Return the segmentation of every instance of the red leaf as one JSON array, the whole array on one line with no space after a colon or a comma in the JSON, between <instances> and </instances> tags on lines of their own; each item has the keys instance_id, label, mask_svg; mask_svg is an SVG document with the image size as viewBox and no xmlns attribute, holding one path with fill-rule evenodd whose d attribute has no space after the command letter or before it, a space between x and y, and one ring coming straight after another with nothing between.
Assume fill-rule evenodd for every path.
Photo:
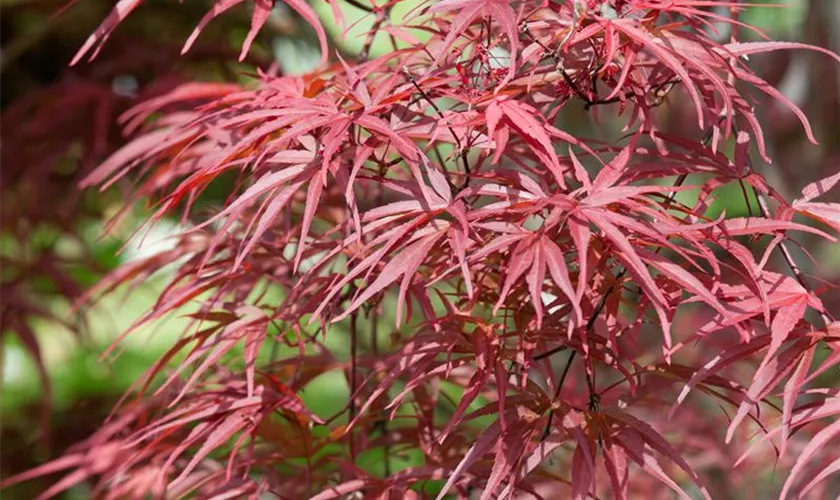
<instances>
[{"instance_id":1,"label":"red leaf","mask_svg":"<svg viewBox=\"0 0 840 500\"><path fill-rule=\"evenodd\" d=\"M772 340L769 346L768 351L758 370L768 363L771 358L782 344L796 325L804 316L807 306L807 301L803 297L795 300L790 304L786 305L778 309L774 318L771 324L771 334Z\"/></svg>"},{"instance_id":2,"label":"red leaf","mask_svg":"<svg viewBox=\"0 0 840 500\"><path fill-rule=\"evenodd\" d=\"M520 419L506 429L499 443L491 472L488 478L483 492L479 500L487 500L497 494L500 485L507 479L510 483L515 481L514 469L520 461L524 452L536 430L535 421ZM497 498L504 498L503 495Z\"/></svg>"},{"instance_id":3,"label":"red leaf","mask_svg":"<svg viewBox=\"0 0 840 500\"><path fill-rule=\"evenodd\" d=\"M518 281L533 264L536 247L532 238L522 238L511 252L509 263L507 267L506 276L501 292L492 313L497 314L499 308L503 305L508 294L513 285Z\"/></svg>"},{"instance_id":4,"label":"red leaf","mask_svg":"<svg viewBox=\"0 0 840 500\"><path fill-rule=\"evenodd\" d=\"M825 427L809 440L808 443L797 459L786 480L779 498L783 500L787 497L797 478L801 473L805 466L814 456L818 452L840 435L840 420L837 420Z\"/></svg>"},{"instance_id":5,"label":"red leaf","mask_svg":"<svg viewBox=\"0 0 840 500\"><path fill-rule=\"evenodd\" d=\"M643 45L649 50L677 75L686 86L686 89L694 102L700 128L703 128L704 124L703 102L698 90L693 81L690 75L681 62L669 49L664 46L659 44L657 39L637 28L625 22L613 22L616 28L631 39Z\"/></svg>"},{"instance_id":6,"label":"red leaf","mask_svg":"<svg viewBox=\"0 0 840 500\"><path fill-rule=\"evenodd\" d=\"M629 470L625 451L620 446L616 446L614 443L604 447L603 451L604 455L604 463L611 482L614 494L617 500L625 500L627 497L627 493L629 481Z\"/></svg>"},{"instance_id":7,"label":"red leaf","mask_svg":"<svg viewBox=\"0 0 840 500\"><path fill-rule=\"evenodd\" d=\"M572 495L575 500L586 499L590 490L592 484L594 480L594 473L593 464L586 460L580 444L575 449L572 460L572 469L571 473L572 481Z\"/></svg>"},{"instance_id":8,"label":"red leaf","mask_svg":"<svg viewBox=\"0 0 840 500\"><path fill-rule=\"evenodd\" d=\"M70 66L74 65L97 44L100 44L93 52L89 59L93 59L99 51L102 44L106 41L117 25L121 22L140 4L142 0L119 0L107 17L100 25L93 34L91 34L76 54L71 61Z\"/></svg>"},{"instance_id":9,"label":"red leaf","mask_svg":"<svg viewBox=\"0 0 840 500\"><path fill-rule=\"evenodd\" d=\"M835 173L835 174L817 181L809 184L802 189L802 196L793 202L793 206L796 207L801 204L812 200L826 194L840 182L840 172Z\"/></svg>"},{"instance_id":10,"label":"red leaf","mask_svg":"<svg viewBox=\"0 0 840 500\"><path fill-rule=\"evenodd\" d=\"M811 233L822 237L833 242L838 241L834 237L822 231L800 224L780 220L776 220L757 217L751 217L747 218L736 218L724 220L722 230L729 236L735 236L761 234L771 234L777 231L784 231L793 230Z\"/></svg>"},{"instance_id":11,"label":"red leaf","mask_svg":"<svg viewBox=\"0 0 840 500\"><path fill-rule=\"evenodd\" d=\"M567 297L572 305L576 324L580 327L583 323L583 315L580 305L580 301L572 285L571 281L565 261L565 257L561 249L552 241L544 237L540 239L542 247L541 251L544 255L551 277L560 289ZM574 323L570 322L570 331L573 324Z\"/></svg>"},{"instance_id":12,"label":"red leaf","mask_svg":"<svg viewBox=\"0 0 840 500\"><path fill-rule=\"evenodd\" d=\"M648 424L626 413L611 412L611 416L639 433L643 441L658 452L662 454L678 466L697 484L703 497L707 499L711 498L706 488L702 483L699 476L670 444Z\"/></svg>"},{"instance_id":13,"label":"red leaf","mask_svg":"<svg viewBox=\"0 0 840 500\"><path fill-rule=\"evenodd\" d=\"M244 2L244 0L217 0L209 12L204 15L183 46L181 53L184 54L190 49L198 37L200 33L207 25L213 19L224 12L237 5Z\"/></svg>"},{"instance_id":14,"label":"red leaf","mask_svg":"<svg viewBox=\"0 0 840 500\"><path fill-rule=\"evenodd\" d=\"M627 146L622 149L619 154L600 170L589 191L591 196L595 194L599 194L604 190L613 186L625 172L638 138L638 135L634 135Z\"/></svg>"},{"instance_id":15,"label":"red leaf","mask_svg":"<svg viewBox=\"0 0 840 500\"><path fill-rule=\"evenodd\" d=\"M787 49L802 49L816 51L828 55L840 63L840 56L829 50L822 47L806 44L794 42L778 41L770 41L768 42L736 42L723 45L723 52L737 56L741 56Z\"/></svg>"},{"instance_id":16,"label":"red leaf","mask_svg":"<svg viewBox=\"0 0 840 500\"><path fill-rule=\"evenodd\" d=\"M455 483L466 470L489 451L498 441L501 431L501 423L497 420L481 433L457 465L452 471L447 481L441 489L435 500L442 500Z\"/></svg>"},{"instance_id":17,"label":"red leaf","mask_svg":"<svg viewBox=\"0 0 840 500\"><path fill-rule=\"evenodd\" d=\"M319 493L309 498L309 500L330 500L342 497L359 490L367 486L371 483L371 479L365 478L363 479L355 479L333 486L328 487Z\"/></svg>"},{"instance_id":18,"label":"red leaf","mask_svg":"<svg viewBox=\"0 0 840 500\"><path fill-rule=\"evenodd\" d=\"M401 321L401 313L408 286L416 271L426 257L432 247L443 234L442 232L436 232L429 236L424 237L406 247L403 251L388 262L371 285L367 286L363 291L342 314L335 318L333 322L339 322L371 297L393 283L402 276L403 280L401 285L397 307L397 323Z\"/></svg>"},{"instance_id":19,"label":"red leaf","mask_svg":"<svg viewBox=\"0 0 840 500\"><path fill-rule=\"evenodd\" d=\"M647 269L632 245L620 230L598 213L597 209L585 209L583 211L591 221L603 231L606 236L617 248L616 255L622 262L650 299L661 323L665 342L665 350L670 351L672 344L670 332L670 320L666 311L667 301L656 284L651 277Z\"/></svg>"},{"instance_id":20,"label":"red leaf","mask_svg":"<svg viewBox=\"0 0 840 500\"><path fill-rule=\"evenodd\" d=\"M786 384L783 391L783 401L781 446L780 455L784 455L790 433L790 427L792 419L794 406L797 398L801 392L813 359L814 352L814 348L809 348L803 354L798 363L796 368Z\"/></svg>"}]
</instances>

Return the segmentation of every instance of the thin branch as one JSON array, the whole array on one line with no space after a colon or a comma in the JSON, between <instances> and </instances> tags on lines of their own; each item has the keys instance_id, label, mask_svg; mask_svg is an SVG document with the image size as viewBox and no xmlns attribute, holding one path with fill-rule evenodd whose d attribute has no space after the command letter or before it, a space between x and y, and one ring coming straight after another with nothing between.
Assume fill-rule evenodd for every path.
<instances>
[{"instance_id":1,"label":"thin branch","mask_svg":"<svg viewBox=\"0 0 840 500\"><path fill-rule=\"evenodd\" d=\"M597 73L601 66L596 67L595 71L590 72L592 97L588 96L577 84L565 68L558 54L563 45L556 51L552 50L532 34L526 22L520 24L520 30L541 48L556 64L556 71L560 74L567 85L578 98L584 102L584 109L588 110L597 105L614 104L633 97L643 97L648 94L638 94L634 91L626 91L623 95L607 99L599 99L597 95ZM674 86L683 80L677 77L652 86L648 92L654 94L653 108L661 105Z\"/></svg>"},{"instance_id":2,"label":"thin branch","mask_svg":"<svg viewBox=\"0 0 840 500\"><path fill-rule=\"evenodd\" d=\"M457 187L450 180L449 172L445 169L445 165L440 165L447 179L450 188L455 194L468 187L471 177L471 171L466 154L467 154L458 136L447 120L438 106L419 85L413 75L409 72L407 68L403 67L402 71L409 81L421 95L423 99L427 102L444 122L449 131L452 135L459 151L459 155L462 161L465 175L465 179L461 186Z\"/></svg>"},{"instance_id":3,"label":"thin branch","mask_svg":"<svg viewBox=\"0 0 840 500\"><path fill-rule=\"evenodd\" d=\"M569 355L554 394L551 401L553 403L559 396L572 363L578 351L572 350ZM541 436L540 441L541 442L545 441L550 434L554 413L553 409L550 410L546 425Z\"/></svg>"},{"instance_id":4,"label":"thin branch","mask_svg":"<svg viewBox=\"0 0 840 500\"><path fill-rule=\"evenodd\" d=\"M618 289L617 283L623 278L627 271L627 268L623 268L616 276L616 281L602 297L586 325L586 332L590 333L594 327L594 323L606 305L606 301L611 294ZM600 406L600 397L595 391L594 383L587 374L587 380L589 392L589 409L596 412ZM572 350L567 360L567 362L551 402L557 399L563 386L569 368L576 355L577 351ZM569 348L564 345L549 350L533 357L534 360L541 360ZM548 420L540 441L544 441L550 433L553 417L553 409L549 414ZM711 141L713 130L711 127L706 131L702 140L702 144L706 145ZM676 196L676 191L672 191L665 202L666 211L674 201ZM686 181L687 175L683 174L676 179L674 186L679 187ZM663 247L658 247L656 251L657 254Z\"/></svg>"},{"instance_id":5,"label":"thin branch","mask_svg":"<svg viewBox=\"0 0 840 500\"><path fill-rule=\"evenodd\" d=\"M352 6L369 13L373 13L374 12L374 8L370 6L366 5L362 3L357 0L345 0L346 2Z\"/></svg>"},{"instance_id":6,"label":"thin branch","mask_svg":"<svg viewBox=\"0 0 840 500\"><path fill-rule=\"evenodd\" d=\"M568 346L562 345L551 349L547 351L534 356L532 358L533 361L539 361L569 348Z\"/></svg>"},{"instance_id":7,"label":"thin branch","mask_svg":"<svg viewBox=\"0 0 840 500\"><path fill-rule=\"evenodd\" d=\"M605 307L608 297L618 288L614 283L610 288L602 297L589 319L585 328L587 333L591 332L598 317ZM569 356L551 401L553 403L559 396L572 362L576 355L577 351L572 350ZM554 413L551 409L542 435L540 441L544 441L550 433ZM594 396L597 396L594 391L593 383L587 373L587 381L590 393L590 402ZM623 269L617 277L618 281L624 274L627 269ZM542 357L550 354L545 352Z\"/></svg>"},{"instance_id":8,"label":"thin branch","mask_svg":"<svg viewBox=\"0 0 840 500\"><path fill-rule=\"evenodd\" d=\"M359 55L358 60L361 61L367 61L374 40L384 22L388 18L389 12L389 8L381 11L377 12L377 16L371 29L368 33L364 44L362 50Z\"/></svg>"},{"instance_id":9,"label":"thin branch","mask_svg":"<svg viewBox=\"0 0 840 500\"><path fill-rule=\"evenodd\" d=\"M804 275L791 254L785 240L781 240L778 245L783 257L798 283L807 291L813 294L814 290L805 279ZM761 214L765 218L772 219L772 215L770 212L767 198L765 194L753 187L753 191L756 196ZM831 317L824 312L820 312L819 315L824 327L828 327L833 321ZM746 160L749 171L755 171L751 157L747 155ZM733 123L733 128L736 133L738 132L738 126Z\"/></svg>"},{"instance_id":10,"label":"thin branch","mask_svg":"<svg viewBox=\"0 0 840 500\"><path fill-rule=\"evenodd\" d=\"M350 374L350 399L348 413L348 422L354 421L357 413L356 401L357 379L357 346L358 340L357 336L358 332L357 329L358 309L350 314L350 324L349 328L350 338L350 355L351 359ZM350 442L350 451L351 459L355 464L356 456L356 451L354 433L352 429L349 436Z\"/></svg>"},{"instance_id":11,"label":"thin branch","mask_svg":"<svg viewBox=\"0 0 840 500\"><path fill-rule=\"evenodd\" d=\"M814 293L813 288L805 279L804 275L799 267L796 263L786 243L783 239L778 245L781 253L788 266L792 272L795 278L804 289L810 293ZM753 189L757 197L759 206L763 217L770 219L772 216L769 210L766 196L760 191ZM831 317L825 312L820 312L819 315L824 327L828 327L833 321Z\"/></svg>"}]
</instances>

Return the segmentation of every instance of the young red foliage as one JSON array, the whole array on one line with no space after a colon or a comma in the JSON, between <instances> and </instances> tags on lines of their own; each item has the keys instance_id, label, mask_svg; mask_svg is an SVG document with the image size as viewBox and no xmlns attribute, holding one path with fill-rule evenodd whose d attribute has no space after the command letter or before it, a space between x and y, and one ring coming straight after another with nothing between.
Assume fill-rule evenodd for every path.
<instances>
[{"instance_id":1,"label":"young red foliage","mask_svg":"<svg viewBox=\"0 0 840 500\"><path fill-rule=\"evenodd\" d=\"M406 19L389 32L423 30L432 37L379 58L332 62L323 30L304 2L289 4L317 28L324 58L319 69L300 78L261 72L250 86L187 84L124 115L140 133L82 182L103 187L126 175L137 179L137 196L159 202L153 221L177 212L197 222L173 250L116 272L102 283L99 291L142 280L165 263L178 262L172 283L138 324L153 321L189 302L200 301L195 326L140 383L137 400L117 409L113 420L64 458L7 481L7 485L56 470L70 471L46 496L85 479L95 481L103 498L150 495L217 497L335 498L359 491L366 498L446 496L508 498L516 495L630 498L660 486L688 499L690 490L710 499L704 476L720 460L733 460L725 444L757 429L801 450L780 495L805 494L838 469L840 425L824 421L840 414L836 392L819 386L817 375L839 365L837 324L793 259L787 243L793 234L808 233L833 242L840 228L837 203L813 201L839 183L839 173L806 187L792 204L772 188L752 162L752 149L769 161L753 93L764 93L791 109L814 140L803 111L751 70L745 56L782 49L811 49L840 59L825 49L786 42L718 42L709 22L739 23L716 8L740 9L738 2L706 0L580 0L564 2L449 0L428 7L429 20ZM351 395L340 414L316 416L297 397L314 377L332 371L344 373ZM587 111L623 121L625 138L600 141L559 129L557 117L582 103ZM759 198L760 214L736 218L713 216L708 203L718 188L736 182ZM192 201L225 171L240 175L226 206L207 218L196 216ZM698 121L695 133L672 133L657 107L684 101ZM122 1L79 55L104 39L140 0ZM379 451L386 462L382 478L360 468L359 455ZM378 324L393 308L397 325L389 344L378 339ZM258 0L243 54L264 22L268 7ZM261 356L270 341L298 349L279 361ZM400 451L420 452L422 465L394 471ZM699 316L701 324L688 335L675 319L688 310ZM331 352L323 338L335 335L347 340L350 356ZM199 25L239 2L221 0ZM396 0L369 8L376 16L385 16ZM835 353L813 368L816 353L827 348ZM165 363L181 351L187 357L171 371ZM708 414L709 399L726 408L722 414ZM789 268L775 268L774 252L781 252ZM725 437L718 433L734 410ZM628 471L648 474L657 486ZM700 190L696 200L682 192Z\"/></svg>"}]
</instances>

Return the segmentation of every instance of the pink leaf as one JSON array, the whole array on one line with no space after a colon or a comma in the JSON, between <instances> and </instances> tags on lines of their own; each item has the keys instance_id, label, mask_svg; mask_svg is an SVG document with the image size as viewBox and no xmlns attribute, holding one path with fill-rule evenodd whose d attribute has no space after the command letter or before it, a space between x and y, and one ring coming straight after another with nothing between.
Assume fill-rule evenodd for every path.
<instances>
[{"instance_id":1,"label":"pink leaf","mask_svg":"<svg viewBox=\"0 0 840 500\"><path fill-rule=\"evenodd\" d=\"M574 500L585 500L587 497L594 478L594 473L593 466L590 462L586 460L580 444L575 449L572 460L572 469L571 473L572 481L572 495Z\"/></svg>"},{"instance_id":2,"label":"pink leaf","mask_svg":"<svg viewBox=\"0 0 840 500\"><path fill-rule=\"evenodd\" d=\"M575 319L579 327L583 324L583 315L580 306L580 301L574 290L565 261L565 257L561 249L552 241L544 237L545 238L541 238L542 252L545 256L549 272L553 280L564 294L566 295L572 305Z\"/></svg>"},{"instance_id":3,"label":"pink leaf","mask_svg":"<svg viewBox=\"0 0 840 500\"><path fill-rule=\"evenodd\" d=\"M349 494L357 491L369 485L371 480L366 478L364 479L355 479L333 486L326 487L323 491L309 498L309 500L330 500L347 496Z\"/></svg>"},{"instance_id":4,"label":"pink leaf","mask_svg":"<svg viewBox=\"0 0 840 500\"><path fill-rule=\"evenodd\" d=\"M521 459L524 451L536 429L533 422L520 419L513 425L507 428L498 446L491 472L488 478L483 492L479 500L488 500L497 494L499 487L505 479L513 482L515 478L512 472Z\"/></svg>"},{"instance_id":5,"label":"pink leaf","mask_svg":"<svg viewBox=\"0 0 840 500\"><path fill-rule=\"evenodd\" d=\"M590 191L590 196L614 185L625 172L639 135L634 135L631 139L630 143L621 150L618 155L600 170L592 184Z\"/></svg>"},{"instance_id":6,"label":"pink leaf","mask_svg":"<svg viewBox=\"0 0 840 500\"><path fill-rule=\"evenodd\" d=\"M430 249L442 235L439 231L428 237L422 238L408 246L399 254L392 258L379 274L374 282L367 286L364 290L341 315L335 318L333 322L339 322L371 297L393 283L402 276L404 276L403 282L400 288L400 295L397 306L397 321L401 321L401 312L408 284L413 277L417 269L426 257Z\"/></svg>"},{"instance_id":7,"label":"pink leaf","mask_svg":"<svg viewBox=\"0 0 840 500\"><path fill-rule=\"evenodd\" d=\"M813 360L814 350L809 348L803 354L797 365L795 370L784 387L783 394L782 430L780 455L784 456L789 436L794 406L798 397L801 392L804 381L807 376Z\"/></svg>"},{"instance_id":8,"label":"pink leaf","mask_svg":"<svg viewBox=\"0 0 840 500\"><path fill-rule=\"evenodd\" d=\"M181 51L182 54L186 53L192 46L201 32L211 20L228 10L232 7L244 2L244 0L218 0L213 5L210 10L204 15L185 43Z\"/></svg>"},{"instance_id":9,"label":"pink leaf","mask_svg":"<svg viewBox=\"0 0 840 500\"><path fill-rule=\"evenodd\" d=\"M493 445L497 443L501 430L500 422L497 420L481 433L452 472L436 498L436 500L443 500L448 492L464 472L473 464L490 450Z\"/></svg>"},{"instance_id":10,"label":"pink leaf","mask_svg":"<svg viewBox=\"0 0 840 500\"><path fill-rule=\"evenodd\" d=\"M779 498L783 500L787 497L795 482L807 463L813 458L813 456L840 435L840 420L836 420L821 430L807 442L808 443L797 459L786 480Z\"/></svg>"},{"instance_id":11,"label":"pink leaf","mask_svg":"<svg viewBox=\"0 0 840 500\"><path fill-rule=\"evenodd\" d=\"M806 311L807 303L805 299L800 298L795 300L790 304L786 305L778 309L774 318L771 324L771 334L772 340L769 346L768 351L758 370L768 363L771 358L786 339L795 326L803 317Z\"/></svg>"},{"instance_id":12,"label":"pink leaf","mask_svg":"<svg viewBox=\"0 0 840 500\"><path fill-rule=\"evenodd\" d=\"M699 476L673 447L657 432L647 423L627 413L611 412L612 416L625 424L630 428L639 433L643 441L677 465L697 484L703 497L707 499L711 498L705 486L703 485Z\"/></svg>"},{"instance_id":13,"label":"pink leaf","mask_svg":"<svg viewBox=\"0 0 840 500\"><path fill-rule=\"evenodd\" d=\"M81 58L92 49L94 45L98 43L100 45L106 41L117 25L125 19L139 4L143 0L119 0L107 17L100 25L93 34L91 34L73 58L70 64L72 66L78 63ZM91 57L91 60L95 56L99 49L97 48Z\"/></svg>"},{"instance_id":14,"label":"pink leaf","mask_svg":"<svg viewBox=\"0 0 840 500\"><path fill-rule=\"evenodd\" d=\"M779 41L770 41L766 42L739 42L724 44L722 52L737 56L741 56L774 51L788 49L802 49L816 51L828 55L840 63L840 56L829 50L822 47L802 43Z\"/></svg>"},{"instance_id":15,"label":"pink leaf","mask_svg":"<svg viewBox=\"0 0 840 500\"><path fill-rule=\"evenodd\" d=\"M626 452L621 447L614 444L610 444L603 449L605 467L609 476L614 494L617 500L626 500L629 481L629 470L627 462Z\"/></svg>"},{"instance_id":16,"label":"pink leaf","mask_svg":"<svg viewBox=\"0 0 840 500\"><path fill-rule=\"evenodd\" d=\"M505 281L492 314L496 314L503 304L509 292L512 287L532 265L534 259L535 247L531 238L526 238L521 240L511 252L510 261L507 268Z\"/></svg>"},{"instance_id":17,"label":"pink leaf","mask_svg":"<svg viewBox=\"0 0 840 500\"><path fill-rule=\"evenodd\" d=\"M833 242L838 241L834 237L820 230L796 223L780 220L769 219L757 217L745 217L724 220L722 230L729 236L735 236L761 234L770 234L780 231L786 231L793 230L811 233L822 237Z\"/></svg>"},{"instance_id":18,"label":"pink leaf","mask_svg":"<svg viewBox=\"0 0 840 500\"><path fill-rule=\"evenodd\" d=\"M589 219L604 232L606 236L617 248L616 255L626 267L630 273L652 301L655 311L659 317L662 328L666 351L670 350L672 346L670 331L670 321L666 312L667 301L656 284L651 277L647 269L635 250L633 246L618 228L597 213L595 209L583 209Z\"/></svg>"},{"instance_id":19,"label":"pink leaf","mask_svg":"<svg viewBox=\"0 0 840 500\"><path fill-rule=\"evenodd\" d=\"M830 176L809 184L802 189L802 196L798 199L794 201L793 206L796 207L801 203L810 201L826 194L840 182L840 171Z\"/></svg>"}]
</instances>

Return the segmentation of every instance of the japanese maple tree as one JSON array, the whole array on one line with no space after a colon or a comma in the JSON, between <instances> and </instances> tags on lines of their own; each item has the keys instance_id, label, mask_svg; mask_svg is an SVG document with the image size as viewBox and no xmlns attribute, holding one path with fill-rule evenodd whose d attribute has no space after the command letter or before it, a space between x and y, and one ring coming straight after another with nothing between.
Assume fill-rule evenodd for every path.
<instances>
[{"instance_id":1,"label":"japanese maple tree","mask_svg":"<svg viewBox=\"0 0 840 500\"><path fill-rule=\"evenodd\" d=\"M123 187L126 208L144 200L154 208L150 224L173 214L192 224L173 248L116 270L85 296L82 302L126 284L138 285L165 266L175 265L174 277L151 309L125 333L196 303L192 326L137 384L98 431L59 459L10 479L5 484L64 471L45 498L87 480L100 498L527 498L636 498L640 495L733 498L773 462L785 473L780 498L823 498L836 489L840 458L840 394L835 373L840 364L840 325L820 298L836 288L801 271L794 235L806 233L834 242L840 230L840 205L823 199L840 181L840 170L787 200L764 177L772 166L756 105L765 96L787 106L811 141L817 143L804 112L750 68L750 55L801 48L824 53L828 65L840 59L828 49L789 42L741 42L738 33L762 31L739 22L740 2L716 0L450 0L427 2L400 19L390 9L405 0L349 2L375 20L359 55L338 52L305 0L284 1L316 31L322 56L318 69L301 76L282 76L275 67L256 68L248 83L191 82L142 103L120 117L131 140L85 178L81 187ZM337 414L316 414L301 399L313 380L332 371L343 375L349 395ZM72 61L92 56L141 0L122 0ZM721 187L739 185L750 215L732 218L711 210ZM256 0L241 57L247 54L275 5ZM229 198L218 211L196 202L203 191L223 180ZM218 0L185 43L188 51L205 25L242 0ZM394 49L379 57L369 56L375 35L388 37ZM570 116L589 121L590 138L563 126ZM691 124L670 122L670 111L687 107ZM721 472L735 476L725 487L714 483Z\"/></svg>"}]
</instances>

